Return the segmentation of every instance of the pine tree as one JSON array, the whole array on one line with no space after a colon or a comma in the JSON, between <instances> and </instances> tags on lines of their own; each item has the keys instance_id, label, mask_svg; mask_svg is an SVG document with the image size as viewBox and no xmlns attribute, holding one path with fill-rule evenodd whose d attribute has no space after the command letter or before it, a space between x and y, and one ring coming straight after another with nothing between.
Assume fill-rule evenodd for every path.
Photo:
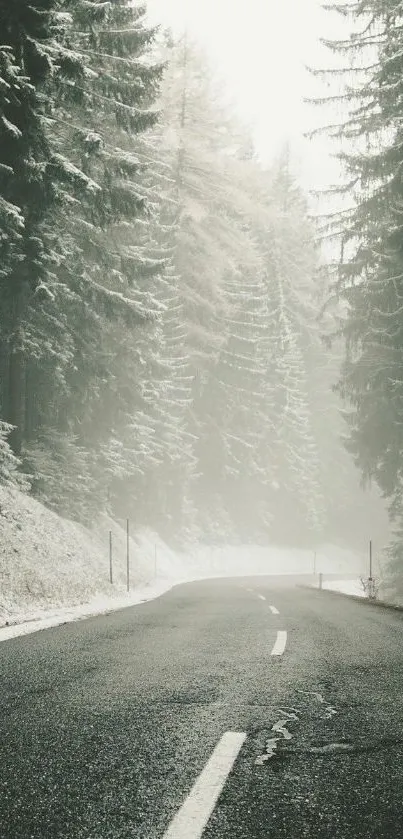
<instances>
[{"instance_id":1,"label":"pine tree","mask_svg":"<svg viewBox=\"0 0 403 839\"><path fill-rule=\"evenodd\" d=\"M180 278L188 332L195 366L202 371L216 357L220 344L218 321L224 313L222 291L228 269L247 257L249 242L240 224L234 224L236 213L240 213L244 203L243 189L235 178L232 163L233 148L237 141L236 130L217 99L206 59L186 36L168 52L169 62L162 89L163 140L173 168L176 194L177 212L175 251L175 268Z\"/></svg>"},{"instance_id":2,"label":"pine tree","mask_svg":"<svg viewBox=\"0 0 403 839\"><path fill-rule=\"evenodd\" d=\"M212 538L222 541L248 541L267 537L269 515L264 506L265 496L263 488L267 481L270 470L265 443L267 416L266 394L263 385L265 374L265 337L267 320L266 297L257 253L255 270L253 274L242 268L228 276L224 288L227 313L222 325L223 342L217 362L211 370L202 397L197 406L202 432L196 449L201 471L197 484L198 507L204 512L205 528Z\"/></svg>"},{"instance_id":3,"label":"pine tree","mask_svg":"<svg viewBox=\"0 0 403 839\"><path fill-rule=\"evenodd\" d=\"M149 280L160 267L136 240L134 226L139 214L146 218L148 195L140 174L145 166L135 150L137 136L155 123L158 115L153 106L162 68L148 55L156 32L144 24L145 7L122 1L114 4L77 2L65 3L72 16L60 45L64 62L75 70L70 79L58 76L49 126L49 139L54 155L66 169L85 171L87 189L76 199L68 201L68 213L48 220L59 232L60 249L53 292L58 307L48 303L42 322L34 318L31 326L48 336L41 346L52 347L49 360L54 376L44 376L43 352L30 363L29 390L34 390L37 403L42 395L48 408L34 415L27 435L27 457L35 459L37 432L43 438L44 428L49 427L49 446L60 432L70 439L71 469L75 468L74 444L87 451L93 482L91 493L94 498L102 495L101 488L93 488L101 481L104 497L112 495L108 477L115 462L115 484L123 469L116 460L116 441L124 439L125 473L143 474L147 419L143 380L143 362L139 347L152 329L159 308L148 287ZM132 421L135 412L145 417L141 429ZM106 458L107 468L103 475L100 465Z\"/></svg>"},{"instance_id":4,"label":"pine tree","mask_svg":"<svg viewBox=\"0 0 403 839\"><path fill-rule=\"evenodd\" d=\"M4 486L15 488L21 491L28 491L30 488L30 481L29 477L21 471L21 460L15 456L8 441L9 436L13 429L10 425L0 420L0 484Z\"/></svg>"},{"instance_id":5,"label":"pine tree","mask_svg":"<svg viewBox=\"0 0 403 839\"><path fill-rule=\"evenodd\" d=\"M1 369L2 388L1 397L3 413L14 427L10 438L15 452L20 453L23 438L26 364L29 346L25 330L30 306L36 308L49 293L48 285L52 283L54 237L45 228L45 218L60 204L64 188L72 190L79 184L84 186L86 179L78 169L68 167L54 155L46 130L47 112L52 107L47 85L53 75L62 74L58 44L65 22L58 10L59 4L50 0L46 3L22 2L16 5L2 2L0 6L2 41L0 60L0 173L1 262L0 317L2 326Z\"/></svg>"},{"instance_id":6,"label":"pine tree","mask_svg":"<svg viewBox=\"0 0 403 839\"><path fill-rule=\"evenodd\" d=\"M164 307L163 324L164 344L173 377L165 380L164 394L160 402L164 415L162 434L169 444L165 451L165 470L170 462L171 483L173 445L182 456L174 456L178 478L178 494L170 487L169 500L180 497L179 486L182 482L183 503L188 512L195 506L201 510L204 503L201 499L204 463L199 460L195 476L195 457L200 458L204 440L209 433L208 391L210 387L210 374L219 356L226 328L225 313L228 303L225 292L226 281L238 262L255 266L253 246L239 219L244 208L244 193L231 158L231 153L238 140L226 117L214 99L204 59L186 37L177 45L168 49L168 65L163 84L161 102L162 114L161 125L152 133L163 158L158 173L161 196L158 227L155 231L156 240L165 251L169 268L160 290L160 299ZM157 496L167 484L162 477Z\"/></svg>"},{"instance_id":7,"label":"pine tree","mask_svg":"<svg viewBox=\"0 0 403 839\"><path fill-rule=\"evenodd\" d=\"M287 184L289 204L285 234L281 227L285 189L270 176L271 197L269 202L262 184L262 174L243 135L212 101L205 74L201 77L202 59L185 38L174 51L172 63L168 70L169 88L163 91L166 113L163 122L176 166L175 176L177 206L175 264L183 302L193 383L189 430L196 440L197 477L193 484L194 497L204 532L223 536L222 522L226 522L227 538L263 538L276 506L269 488L274 482L274 429L281 419L268 408L273 402L270 383L265 372L270 363L267 332L262 334L267 315L267 292L263 280L271 234L282 251L282 271L287 277L287 302L298 325L301 344L311 325L308 290L312 286L314 260L309 263L310 245L301 199L293 196L291 184ZM289 506L298 492L308 529L319 527L321 500L317 482L317 458L310 425L307 396L304 392L305 425L301 419L300 437L308 448L300 464L300 483L288 491ZM303 469L310 466L307 481L303 481ZM256 232L265 245L257 247ZM303 501L309 487L310 496Z\"/></svg>"},{"instance_id":8,"label":"pine tree","mask_svg":"<svg viewBox=\"0 0 403 839\"><path fill-rule=\"evenodd\" d=\"M287 530L289 539L296 539L299 543L311 533L316 538L322 534L324 503L319 478L319 463L316 442L313 435L308 395L307 379L303 356L298 343L298 335L287 311L283 280L279 271L277 277L278 286L276 295L271 281L271 304L276 299L277 306L272 311L271 363L269 367L269 380L272 391L274 379L276 399L275 407L274 436L270 441L274 455L273 462L272 504L275 509L273 530L282 540Z\"/></svg>"},{"instance_id":9,"label":"pine tree","mask_svg":"<svg viewBox=\"0 0 403 839\"><path fill-rule=\"evenodd\" d=\"M401 166L402 162L401 94L402 90L402 11L400 2L371 2L332 4L331 9L344 15L350 23L352 34L346 41L328 42L329 48L338 56L349 58L353 55L358 69L342 97L348 110L347 118L330 132L343 141L346 149L339 153L348 178L345 189L353 199L353 206L345 210L333 221L332 229L341 237L341 255L334 286L342 303L342 320L340 332L346 342L346 354L338 387L339 391L349 404L347 415L349 434L347 443L365 482L376 481L389 502L392 519L402 516L402 422L403 392L401 378L403 321L402 314L403 287L402 214Z\"/></svg>"},{"instance_id":10,"label":"pine tree","mask_svg":"<svg viewBox=\"0 0 403 839\"><path fill-rule=\"evenodd\" d=\"M317 258L314 245L314 233L309 223L306 205L290 171L289 153L286 149L273 170L266 186L271 219L262 242L266 260L266 283L268 302L267 343L267 372L266 383L271 422L267 423L268 436L266 445L271 453L272 476L268 488L267 504L273 515L273 537L312 541L319 538L324 529L324 488L321 483L318 452L313 427L310 402L307 357L312 342L317 332L312 290L317 276Z\"/></svg>"},{"instance_id":11,"label":"pine tree","mask_svg":"<svg viewBox=\"0 0 403 839\"><path fill-rule=\"evenodd\" d=\"M140 153L153 161L146 172L147 185L151 196L151 208L148 223L141 233L147 253L160 264L160 270L155 275L152 286L152 293L158 302L159 310L150 378L147 387L149 396L148 408L153 430L153 451L145 477L146 493L152 513L151 521L168 540L179 539L194 533L195 519L190 490L193 478L195 459L193 451L194 440L188 429L189 412L192 406L192 386L194 375L192 371L182 283L176 267L176 248L180 214L177 181L177 158L167 146L165 136L165 116L145 138L145 146ZM145 352L151 353L149 341Z\"/></svg>"}]
</instances>

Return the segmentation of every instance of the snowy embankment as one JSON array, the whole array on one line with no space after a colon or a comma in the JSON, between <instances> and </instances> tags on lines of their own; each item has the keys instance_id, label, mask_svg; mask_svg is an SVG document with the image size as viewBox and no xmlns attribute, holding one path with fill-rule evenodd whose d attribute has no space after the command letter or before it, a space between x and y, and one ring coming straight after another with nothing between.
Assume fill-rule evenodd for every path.
<instances>
[{"instance_id":1,"label":"snowy embankment","mask_svg":"<svg viewBox=\"0 0 403 839\"><path fill-rule=\"evenodd\" d=\"M130 592L126 591L126 531L117 523L104 515L92 530L60 517L35 500L17 491L0 487L0 640L88 616L139 603L157 597L179 582L212 577L265 574L313 574L313 552L301 550L252 546L238 547L196 547L184 554L175 553L154 533L143 531L130 537ZM327 545L317 551L316 568L325 573L360 573L360 561L353 553ZM109 530L113 533L113 585L109 578Z\"/></svg>"},{"instance_id":2,"label":"snowy embankment","mask_svg":"<svg viewBox=\"0 0 403 839\"><path fill-rule=\"evenodd\" d=\"M327 581L326 578L323 582L323 589L342 593L348 595L358 597L367 597L362 583L360 579L334 580Z\"/></svg>"},{"instance_id":3,"label":"snowy embankment","mask_svg":"<svg viewBox=\"0 0 403 839\"><path fill-rule=\"evenodd\" d=\"M164 592L185 575L184 561L154 534L144 532L132 536L129 541L130 559L130 592L126 592L126 531L113 520L104 515L92 530L79 524L60 517L35 500L17 491L0 487L0 639L52 625L146 600ZM113 562L113 585L109 578L109 534L112 530Z\"/></svg>"}]
</instances>

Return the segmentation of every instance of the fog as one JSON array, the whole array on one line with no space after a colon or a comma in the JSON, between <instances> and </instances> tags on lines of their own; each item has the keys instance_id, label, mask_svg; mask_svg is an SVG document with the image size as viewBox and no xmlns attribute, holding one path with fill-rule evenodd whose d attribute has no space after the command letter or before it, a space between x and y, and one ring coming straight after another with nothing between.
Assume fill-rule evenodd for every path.
<instances>
[{"instance_id":1,"label":"fog","mask_svg":"<svg viewBox=\"0 0 403 839\"><path fill-rule=\"evenodd\" d=\"M402 661L403 558L403 3L390 0L287 0L99 0L0 0L0 832L3 839L376 839L402 835L403 730Z\"/></svg>"},{"instance_id":2,"label":"fog","mask_svg":"<svg viewBox=\"0 0 403 839\"><path fill-rule=\"evenodd\" d=\"M336 66L341 63L320 41L324 38L343 38L349 35L349 22L324 9L320 0L296 0L282 5L272 0L253 0L249 3L208 0L201 5L195 0L151 0L148 5L151 20L163 26L172 27L179 37L185 30L206 51L221 89L222 95L251 129L258 154L264 163L271 163L287 141L291 147L294 167L300 181L306 189L324 188L341 177L340 168L332 156L335 149L326 137L317 137L312 141L305 138L307 132L331 120L334 109L319 109L307 100L338 92L339 85L335 78L330 84L313 77L309 70Z\"/></svg>"},{"instance_id":3,"label":"fog","mask_svg":"<svg viewBox=\"0 0 403 839\"><path fill-rule=\"evenodd\" d=\"M369 188L366 160L344 193L327 191L350 177L336 156L364 146L369 130L355 126L351 141L336 127L348 118L351 99L337 100L347 84L363 82L344 46L331 51L325 39L351 39L358 22L323 8L318 0L242 3L150 0L147 11L136 5L114 10L102 25L93 15L107 13L86 5L62 20L45 49L44 64L32 62L33 115L26 153L14 140L25 135L8 101L4 103L4 167L8 179L4 194L4 287L0 302L3 327L0 408L5 481L57 513L89 526L102 514L157 534L175 550L205 545L225 550L241 546L275 546L311 552L330 544L366 556L370 539L381 554L390 539L389 519L399 507L400 475L390 475L394 433L382 440L383 419L397 429L396 417L382 416L383 393L378 391L374 345L383 327L378 325L367 348L358 297L351 301L352 291L365 277L356 266L371 249L363 190ZM350 206L357 216L338 215L336 235L323 216ZM398 373L384 377L394 399ZM334 122L337 139L315 130ZM5 86L16 84L6 56ZM349 70L345 75L312 73L323 68ZM377 412L373 427L370 394L374 389Z\"/></svg>"}]
</instances>

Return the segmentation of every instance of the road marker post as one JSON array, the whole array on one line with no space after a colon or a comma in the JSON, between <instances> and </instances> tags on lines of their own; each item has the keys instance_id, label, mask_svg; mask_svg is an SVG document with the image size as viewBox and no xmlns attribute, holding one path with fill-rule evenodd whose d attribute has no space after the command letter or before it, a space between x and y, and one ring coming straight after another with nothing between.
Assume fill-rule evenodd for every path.
<instances>
[{"instance_id":1,"label":"road marker post","mask_svg":"<svg viewBox=\"0 0 403 839\"><path fill-rule=\"evenodd\" d=\"M376 599L375 582L373 575L373 561L372 544L372 540L369 540L369 567L368 590L368 599Z\"/></svg>"},{"instance_id":2,"label":"road marker post","mask_svg":"<svg viewBox=\"0 0 403 839\"><path fill-rule=\"evenodd\" d=\"M109 534L109 568L110 580L110 584L113 584L113 567L112 546L112 532L110 529Z\"/></svg>"},{"instance_id":3,"label":"road marker post","mask_svg":"<svg viewBox=\"0 0 403 839\"><path fill-rule=\"evenodd\" d=\"M129 520L127 517L126 524L126 563L127 589L128 593L130 589L130 558L129 535Z\"/></svg>"},{"instance_id":4,"label":"road marker post","mask_svg":"<svg viewBox=\"0 0 403 839\"><path fill-rule=\"evenodd\" d=\"M319 574L319 589L322 590L323 586L323 574L321 571Z\"/></svg>"}]
</instances>

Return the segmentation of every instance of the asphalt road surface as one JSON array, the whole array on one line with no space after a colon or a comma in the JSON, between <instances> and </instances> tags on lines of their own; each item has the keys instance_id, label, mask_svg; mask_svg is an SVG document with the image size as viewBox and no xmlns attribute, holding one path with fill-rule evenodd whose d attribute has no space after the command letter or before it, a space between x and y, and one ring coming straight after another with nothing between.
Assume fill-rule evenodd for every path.
<instances>
[{"instance_id":1,"label":"asphalt road surface","mask_svg":"<svg viewBox=\"0 0 403 839\"><path fill-rule=\"evenodd\" d=\"M270 578L203 581L179 586L155 601L95 618L0 643L0 836L4 839L280 839L378 839L403 836L403 614L327 593L298 588Z\"/></svg>"}]
</instances>

